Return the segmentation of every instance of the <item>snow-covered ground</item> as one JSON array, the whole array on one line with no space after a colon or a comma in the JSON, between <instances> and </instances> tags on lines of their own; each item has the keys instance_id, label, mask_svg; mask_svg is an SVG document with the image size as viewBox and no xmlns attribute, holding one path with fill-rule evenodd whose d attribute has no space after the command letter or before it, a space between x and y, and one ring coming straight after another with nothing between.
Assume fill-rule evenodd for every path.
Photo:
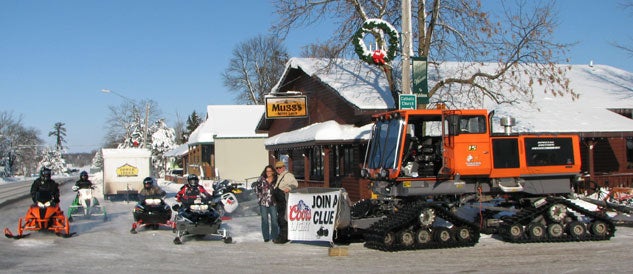
<instances>
[{"instance_id":1,"label":"snow-covered ground","mask_svg":"<svg viewBox=\"0 0 633 274\"><path fill-rule=\"evenodd\" d=\"M34 232L28 237L20 240L0 239L0 273L116 273L139 273L144 272L167 273L200 273L204 272L227 273L285 273L289 272L310 273L448 273L463 272L486 273L559 273L563 272L584 273L628 273L630 269L630 260L633 256L633 228L619 227L611 241L587 242L520 244L511 244L484 234L478 244L471 248L408 251L389 253L365 248L361 242L342 247L348 250L348 256L328 256L328 245L314 243L292 243L281 245L262 242L259 217L250 208L253 202L244 202L241 210L223 224L231 233L234 244L225 244L219 239L208 237L202 240L190 239L181 245L174 245L172 241L176 235L167 229L141 231L137 234L130 234L134 202L116 201L101 201L106 207L110 220L104 223L99 217L88 220L77 220L71 223L71 231L78 234L71 238L61 238L45 232ZM0 207L0 226L16 230L18 219L23 216L30 201L26 199ZM174 204L173 196L180 185L159 180L159 185L168 192L168 203ZM69 183L62 187L62 207L67 208L74 196ZM93 174L92 181L100 185L99 174Z\"/></svg>"},{"instance_id":2,"label":"snow-covered ground","mask_svg":"<svg viewBox=\"0 0 633 274\"><path fill-rule=\"evenodd\" d=\"M27 181L31 181L31 182L37 178L34 177L17 176L15 177L0 177L0 185Z\"/></svg>"}]
</instances>

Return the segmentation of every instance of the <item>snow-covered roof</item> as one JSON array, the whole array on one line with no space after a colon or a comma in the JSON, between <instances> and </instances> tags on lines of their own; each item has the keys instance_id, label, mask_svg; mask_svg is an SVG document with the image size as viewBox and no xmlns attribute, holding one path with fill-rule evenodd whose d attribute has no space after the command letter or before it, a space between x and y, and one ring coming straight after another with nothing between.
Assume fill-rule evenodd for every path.
<instances>
[{"instance_id":1,"label":"snow-covered roof","mask_svg":"<svg viewBox=\"0 0 633 274\"><path fill-rule=\"evenodd\" d=\"M102 152L103 157L107 158L112 157L112 158L123 157L150 157L151 155L151 151L147 149L141 148L134 148L114 149L104 148L103 147Z\"/></svg>"},{"instance_id":2,"label":"snow-covered roof","mask_svg":"<svg viewBox=\"0 0 633 274\"><path fill-rule=\"evenodd\" d=\"M373 124L369 124L361 127L356 127L352 125L342 125L332 120L324 122L315 123L293 131L282 133L269 138L264 142L265 146L272 146L291 143L303 143L325 141L342 141L369 140L370 135Z\"/></svg>"},{"instance_id":3,"label":"snow-covered roof","mask_svg":"<svg viewBox=\"0 0 633 274\"><path fill-rule=\"evenodd\" d=\"M567 72L572 90L580 96L574 100L570 95L562 96L554 96L546 92L543 86L535 85L532 101L525 101L511 105L505 104L500 105L491 100L487 100L480 106L459 105L462 100L455 100L457 107L470 108L484 108L495 111L496 121L501 117L508 116L516 118L517 124L513 130L517 132L598 132L602 133L617 132L633 132L633 120L609 110L610 109L633 109L633 73L605 65L571 65L571 70ZM359 107L378 109L394 103L382 74L366 66L358 66L355 61L339 60L334 63L334 69L329 71L318 70L327 64L325 59L293 58L288 63L288 68L300 68L308 74L318 78L335 89L345 98ZM347 132L365 139L369 138L370 126L359 128L348 125L340 125L332 120L326 122L313 124L291 132L282 133L267 139L264 145L269 146L316 141L335 140L347 140L342 132ZM459 64L455 62L445 62L438 69L429 71L429 85L433 85L433 79L439 79L438 72L444 77L455 72ZM456 98L460 96L459 86L441 91L438 95L450 93L451 97ZM488 64L480 68L482 71L494 69L495 64ZM496 122L493 126L495 132L502 132L503 128ZM351 67L357 67L356 73L352 73ZM360 75L364 75L366 79L359 79ZM359 83L364 83L363 87L359 89ZM564 68L570 65L559 65Z\"/></svg>"},{"instance_id":4,"label":"snow-covered roof","mask_svg":"<svg viewBox=\"0 0 633 274\"><path fill-rule=\"evenodd\" d=\"M291 58L286 65L286 69L279 82L272 90L272 94L278 92L278 87L285 79L290 69L299 69L309 75L318 79L325 84L329 86L340 94L342 98L360 109L384 109L393 108L395 103L391 94L388 83L384 74L380 67L371 65L359 60L335 59L335 60L315 58Z\"/></svg>"},{"instance_id":5,"label":"snow-covered roof","mask_svg":"<svg viewBox=\"0 0 633 274\"><path fill-rule=\"evenodd\" d=\"M522 132L599 132L603 133L614 132L633 132L633 120L609 110L610 109L633 109L633 73L609 66L599 65L595 66L581 65L572 65L571 70L567 72L572 90L579 94L579 98L572 100L571 96L555 96L545 92L543 87L535 85L533 103L524 102L513 106L496 104L490 100L485 103L485 107L490 110L495 110L495 117L511 116L516 118L517 124L513 131ZM496 124L495 131L502 131L501 127Z\"/></svg>"},{"instance_id":6,"label":"snow-covered roof","mask_svg":"<svg viewBox=\"0 0 633 274\"><path fill-rule=\"evenodd\" d=\"M191 134L188 140L188 144L203 143L214 143L214 136L225 138L264 138L268 135L255 133L256 127L265 110L265 105L209 105L207 108L207 119L197 127Z\"/></svg>"},{"instance_id":7,"label":"snow-covered roof","mask_svg":"<svg viewBox=\"0 0 633 274\"><path fill-rule=\"evenodd\" d=\"M164 152L164 157L177 157L185 155L188 151L188 144L186 143L184 144L182 144L165 153Z\"/></svg>"}]
</instances>

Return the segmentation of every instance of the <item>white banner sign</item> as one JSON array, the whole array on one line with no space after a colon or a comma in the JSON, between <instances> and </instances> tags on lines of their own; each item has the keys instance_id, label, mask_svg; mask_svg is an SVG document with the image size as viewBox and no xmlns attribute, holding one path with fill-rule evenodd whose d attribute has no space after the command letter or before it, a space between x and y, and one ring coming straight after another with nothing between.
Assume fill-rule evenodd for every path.
<instances>
[{"instance_id":1,"label":"white banner sign","mask_svg":"<svg viewBox=\"0 0 633 274\"><path fill-rule=\"evenodd\" d=\"M341 194L340 190L331 192L315 193L290 193L288 200L287 214L288 224L288 240L311 241L325 241L332 242L332 240L337 214L337 210Z\"/></svg>"}]
</instances>

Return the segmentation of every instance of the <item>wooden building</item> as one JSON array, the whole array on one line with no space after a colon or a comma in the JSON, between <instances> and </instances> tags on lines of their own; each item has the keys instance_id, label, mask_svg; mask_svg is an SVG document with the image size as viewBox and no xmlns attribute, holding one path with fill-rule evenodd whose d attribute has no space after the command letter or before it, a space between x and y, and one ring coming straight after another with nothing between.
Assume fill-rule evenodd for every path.
<instances>
[{"instance_id":1,"label":"wooden building","mask_svg":"<svg viewBox=\"0 0 633 274\"><path fill-rule=\"evenodd\" d=\"M213 180L224 179L243 182L246 178L259 176L267 162L268 154L264 147L264 142L269 135L255 132L256 126L264 113L264 106L260 105L208 105L206 119L191 133L187 143L188 147L185 173L198 175L203 179Z\"/></svg>"},{"instance_id":2,"label":"wooden building","mask_svg":"<svg viewBox=\"0 0 633 274\"><path fill-rule=\"evenodd\" d=\"M378 68L358 61L317 59L307 58L292 58L288 63L286 70L278 84L272 91L273 96L281 97L290 92L294 94L299 93L307 97L307 118L266 119L262 117L258 126L258 132L267 132L270 136L265 144L270 154L270 163L280 160L286 161L289 169L295 176L301 187L344 187L351 196L356 199L370 195L368 181L359 179L360 170L371 128L371 115L394 108L394 103L382 71Z\"/></svg>"}]
</instances>

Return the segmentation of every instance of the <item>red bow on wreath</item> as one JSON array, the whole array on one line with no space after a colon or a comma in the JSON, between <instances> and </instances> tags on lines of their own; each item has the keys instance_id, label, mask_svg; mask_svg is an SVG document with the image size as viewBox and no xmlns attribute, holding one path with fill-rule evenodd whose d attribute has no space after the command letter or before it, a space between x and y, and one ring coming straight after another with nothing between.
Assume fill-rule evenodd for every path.
<instances>
[{"instance_id":1,"label":"red bow on wreath","mask_svg":"<svg viewBox=\"0 0 633 274\"><path fill-rule=\"evenodd\" d=\"M385 64L385 62L384 58L386 55L384 50L375 50L373 53L372 58L374 63L377 64L381 65Z\"/></svg>"}]
</instances>

